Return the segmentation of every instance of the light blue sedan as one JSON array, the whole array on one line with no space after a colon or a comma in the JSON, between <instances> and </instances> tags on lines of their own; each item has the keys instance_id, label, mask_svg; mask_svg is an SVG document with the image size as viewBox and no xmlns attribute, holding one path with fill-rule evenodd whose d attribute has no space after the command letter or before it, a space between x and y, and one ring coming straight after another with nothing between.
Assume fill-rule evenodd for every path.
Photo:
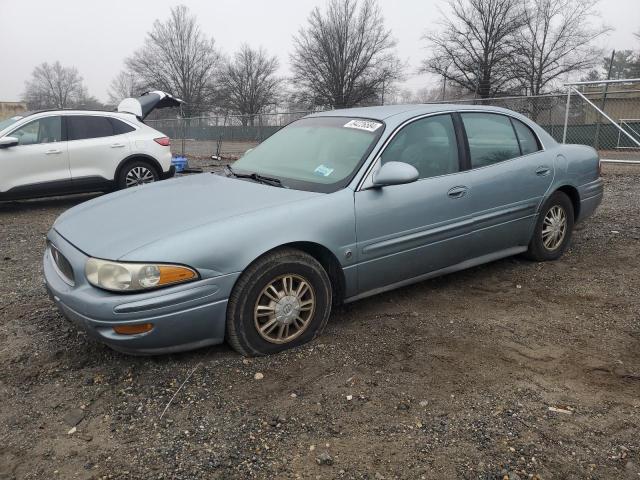
<instances>
[{"instance_id":1,"label":"light blue sedan","mask_svg":"<svg viewBox=\"0 0 640 480\"><path fill-rule=\"evenodd\" d=\"M539 126L519 114L499 108L453 105L405 105L340 110L315 114L290 124L241 158L222 175L206 173L138 187L93 199L62 214L49 232L43 268L49 293L64 315L95 338L117 350L137 354L153 354L178 351L226 342L243 355L266 355L308 342L320 334L328 320L332 306L519 253L538 261L558 259L569 245L574 223L590 216L602 200L603 190L598 154L591 147L559 144Z\"/></svg>"}]
</instances>

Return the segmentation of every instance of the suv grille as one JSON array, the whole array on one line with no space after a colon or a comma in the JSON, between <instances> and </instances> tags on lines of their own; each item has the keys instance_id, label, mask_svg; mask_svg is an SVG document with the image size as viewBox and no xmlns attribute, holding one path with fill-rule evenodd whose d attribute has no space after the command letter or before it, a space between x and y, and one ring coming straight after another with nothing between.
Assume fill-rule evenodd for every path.
<instances>
[{"instance_id":1,"label":"suv grille","mask_svg":"<svg viewBox=\"0 0 640 480\"><path fill-rule=\"evenodd\" d=\"M68 260L64 256L52 243L49 243L49 249L54 262L54 264L58 273L66 283L72 286L75 284L74 275L72 267Z\"/></svg>"}]
</instances>

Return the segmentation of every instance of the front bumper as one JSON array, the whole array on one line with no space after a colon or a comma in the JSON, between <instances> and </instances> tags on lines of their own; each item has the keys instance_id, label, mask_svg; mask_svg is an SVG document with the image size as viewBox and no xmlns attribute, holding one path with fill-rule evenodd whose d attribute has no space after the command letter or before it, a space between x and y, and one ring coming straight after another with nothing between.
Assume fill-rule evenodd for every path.
<instances>
[{"instance_id":1,"label":"front bumper","mask_svg":"<svg viewBox=\"0 0 640 480\"><path fill-rule=\"evenodd\" d=\"M71 285L63 280L55 265L49 247L44 253L44 277L49 294L62 314L91 337L121 352L144 355L168 353L199 348L204 346L218 344L224 341L227 299L239 274L231 274L208 278L177 286L142 293L120 294L104 291L94 287L87 282L84 275L84 266L88 257L58 234L52 229L47 238L70 263L73 269L75 284ZM112 327L125 324L131 325L151 322L155 328L146 333L133 335L117 334Z\"/></svg>"}]
</instances>

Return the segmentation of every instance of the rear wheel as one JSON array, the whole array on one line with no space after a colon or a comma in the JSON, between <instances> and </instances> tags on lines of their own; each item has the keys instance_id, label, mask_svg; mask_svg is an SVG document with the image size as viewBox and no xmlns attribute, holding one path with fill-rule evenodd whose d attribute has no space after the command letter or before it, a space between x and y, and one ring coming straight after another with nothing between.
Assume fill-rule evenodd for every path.
<instances>
[{"instance_id":1,"label":"rear wheel","mask_svg":"<svg viewBox=\"0 0 640 480\"><path fill-rule=\"evenodd\" d=\"M144 184L151 183L158 181L159 175L155 167L149 162L142 160L138 160L126 164L121 170L118 176L117 183L118 188L121 189L128 188Z\"/></svg>"},{"instance_id":2,"label":"rear wheel","mask_svg":"<svg viewBox=\"0 0 640 480\"><path fill-rule=\"evenodd\" d=\"M572 203L568 196L562 192L557 191L546 201L541 210L526 256L531 259L537 261L546 261L555 260L562 256L570 242L574 224L574 211Z\"/></svg>"},{"instance_id":3,"label":"rear wheel","mask_svg":"<svg viewBox=\"0 0 640 480\"><path fill-rule=\"evenodd\" d=\"M256 356L274 353L303 344L313 339L321 333L329 318L332 300L332 291L329 277L319 262L306 253L293 249L281 249L268 254L254 262L240 277L230 297L227 310L226 341L239 353L246 356Z\"/></svg>"}]
</instances>

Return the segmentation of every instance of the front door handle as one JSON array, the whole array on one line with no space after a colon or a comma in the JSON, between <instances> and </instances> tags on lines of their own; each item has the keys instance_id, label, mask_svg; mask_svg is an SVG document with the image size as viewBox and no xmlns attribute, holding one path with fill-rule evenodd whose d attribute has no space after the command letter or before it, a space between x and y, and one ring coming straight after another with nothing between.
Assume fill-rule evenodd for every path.
<instances>
[{"instance_id":1,"label":"front door handle","mask_svg":"<svg viewBox=\"0 0 640 480\"><path fill-rule=\"evenodd\" d=\"M468 190L468 187L464 186L458 186L451 188L448 192L448 196L455 199L458 198L465 196Z\"/></svg>"},{"instance_id":2,"label":"front door handle","mask_svg":"<svg viewBox=\"0 0 640 480\"><path fill-rule=\"evenodd\" d=\"M541 176L546 176L550 174L551 173L551 169L549 167L545 166L539 166L536 170L536 175Z\"/></svg>"},{"instance_id":3,"label":"front door handle","mask_svg":"<svg viewBox=\"0 0 640 480\"><path fill-rule=\"evenodd\" d=\"M58 149L50 149L45 152L45 154L49 155L56 154L61 154L62 152L62 150Z\"/></svg>"},{"instance_id":4,"label":"front door handle","mask_svg":"<svg viewBox=\"0 0 640 480\"><path fill-rule=\"evenodd\" d=\"M110 145L111 148L121 148L125 146L125 144L119 143L115 143Z\"/></svg>"}]
</instances>

